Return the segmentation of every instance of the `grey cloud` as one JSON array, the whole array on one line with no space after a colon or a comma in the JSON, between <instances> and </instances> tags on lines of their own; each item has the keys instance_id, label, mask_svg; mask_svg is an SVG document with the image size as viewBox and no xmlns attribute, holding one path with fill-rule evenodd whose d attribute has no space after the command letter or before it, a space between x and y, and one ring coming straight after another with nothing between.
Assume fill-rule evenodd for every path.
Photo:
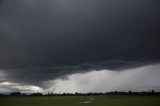
<instances>
[{"instance_id":1,"label":"grey cloud","mask_svg":"<svg viewBox=\"0 0 160 106\"><path fill-rule=\"evenodd\" d=\"M49 88L44 91L47 92L52 92L52 91L56 93L63 93L63 92L67 93L84 92L82 93L93 92L106 92L118 90L119 91L130 91L128 90L137 91L147 91L150 89L154 89L157 91L159 91L160 87L159 80L160 80L159 75L160 75L159 68L159 64L157 65L150 65L139 68L124 70L126 71L111 71L107 70L95 71L89 72L85 74L76 74L68 75L68 79L66 80L59 79L53 80L49 80L44 82L43 84Z\"/></svg>"},{"instance_id":2,"label":"grey cloud","mask_svg":"<svg viewBox=\"0 0 160 106\"><path fill-rule=\"evenodd\" d=\"M156 62L152 62L148 61L148 62L140 60L138 61L127 61L117 60L114 60L110 61L94 63L90 63L78 65L70 66L45 67L41 66L42 67L29 67L23 68L7 69L3 70L7 75L5 80L3 81L13 81L18 83L27 84L33 84L38 86L42 86L45 87L42 84L43 81L49 80L53 80L59 78L63 79L67 79L67 75L78 73L84 73L84 74L90 71L96 70L97 71L108 69L109 70L115 71L119 71L136 68L139 67L148 66L146 65L156 64Z\"/></svg>"},{"instance_id":3,"label":"grey cloud","mask_svg":"<svg viewBox=\"0 0 160 106\"><path fill-rule=\"evenodd\" d=\"M37 86L31 85L24 85L16 83L8 82L4 82L0 83L0 93L5 93L16 92L29 93L42 92L43 90L43 89Z\"/></svg>"},{"instance_id":4,"label":"grey cloud","mask_svg":"<svg viewBox=\"0 0 160 106\"><path fill-rule=\"evenodd\" d=\"M22 83L40 85L44 80L53 79L60 77L63 77L69 74L87 72L93 70L100 70L104 69L117 70L122 70L144 66L150 64L159 63L160 57L160 47L159 36L160 32L159 27L159 0L105 0L43 0L0 0L0 68L3 72L7 73L6 80L11 80Z\"/></svg>"},{"instance_id":5,"label":"grey cloud","mask_svg":"<svg viewBox=\"0 0 160 106\"><path fill-rule=\"evenodd\" d=\"M80 92L102 92L118 90L125 91L131 90L136 91L142 91L151 89L155 89L157 92L160 88L159 81L159 73L160 75L159 68L159 64L155 64L157 65L152 65L144 66L132 69L127 69L122 71L102 70L97 71L95 70L90 71L92 72L80 73L73 73L68 75L67 74L65 79L57 77L58 78L52 79L46 79L41 82L41 87L38 86L33 84L32 85L30 84L14 83L14 81L10 82L9 80L8 82L4 81L0 84L0 92L4 93L5 92L21 91L21 92L25 93L40 92L45 93L49 92L60 93L67 92L65 93L71 92L69 93Z\"/></svg>"}]
</instances>

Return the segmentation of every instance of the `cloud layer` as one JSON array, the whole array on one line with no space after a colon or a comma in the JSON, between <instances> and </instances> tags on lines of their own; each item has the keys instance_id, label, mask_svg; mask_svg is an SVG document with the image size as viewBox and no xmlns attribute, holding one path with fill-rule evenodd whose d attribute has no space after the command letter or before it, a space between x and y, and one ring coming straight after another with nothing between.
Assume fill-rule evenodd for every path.
<instances>
[{"instance_id":1,"label":"cloud layer","mask_svg":"<svg viewBox=\"0 0 160 106\"><path fill-rule=\"evenodd\" d=\"M62 92L68 93L83 92L81 93L94 92L103 92L116 91L114 90L121 91L127 91L131 90L136 91L147 91L153 89L154 89L159 92L160 88L160 82L159 84L160 78L159 79L160 71L160 66L159 64L157 65L149 65L144 67L126 70L124 71L115 71L105 70L97 71L93 71L83 74L77 74L69 75L68 74L67 79L58 79L51 81L47 81L43 84L47 84L45 85L51 87L45 91L48 91L58 93L64 93Z\"/></svg>"},{"instance_id":2,"label":"cloud layer","mask_svg":"<svg viewBox=\"0 0 160 106\"><path fill-rule=\"evenodd\" d=\"M44 89L48 88L43 83L44 81L55 80L58 78L67 79L67 75L72 75L69 77L72 83L77 80L74 76L78 75L90 78L88 74L109 73L121 73L122 70L131 70L135 68L138 69L147 65L152 65L160 62L160 44L159 40L160 31L159 27L160 23L160 18L159 11L160 9L158 0L84 0L13 0L0 0L0 83L3 84L6 82L10 83L14 83L11 88L17 84L23 88L29 85L37 86ZM59 81L63 83L63 79ZM128 74L123 74L127 77ZM96 70L95 73L91 71ZM9 85L5 87L8 89ZM94 80L100 80L99 78ZM101 70L106 70L105 72Z\"/></svg>"},{"instance_id":3,"label":"cloud layer","mask_svg":"<svg viewBox=\"0 0 160 106\"><path fill-rule=\"evenodd\" d=\"M160 73L160 65L158 64L154 64L156 65L148 65L143 67L131 69L120 71L103 70L97 71L92 71L85 73L81 73L77 74L77 73L65 76L65 78L59 78L52 80L45 80L40 84L44 86L28 85L19 83L11 82L1 82L0 85L0 93L7 93L15 91L19 91L23 93L30 93L39 92L44 93L44 94L49 92L58 93L72 93L79 92L83 93L94 92L103 92L116 91L114 90L121 91L130 91L128 90L137 91L147 91L153 89L157 91L160 91L160 82L159 84L160 78L159 79Z\"/></svg>"},{"instance_id":4,"label":"cloud layer","mask_svg":"<svg viewBox=\"0 0 160 106\"><path fill-rule=\"evenodd\" d=\"M94 0L52 0L54 1L46 0L14 0L16 1L8 0L2 0L0 10L0 68L22 68L40 66L46 67L51 66L59 66L78 65L88 63L105 61L116 60L122 60L133 61L141 59L154 60L160 60L159 51L159 21L159 17L158 12L159 8L157 5L157 0L133 0L129 0L113 1L109 0L105 1L101 0L100 1Z\"/></svg>"}]
</instances>

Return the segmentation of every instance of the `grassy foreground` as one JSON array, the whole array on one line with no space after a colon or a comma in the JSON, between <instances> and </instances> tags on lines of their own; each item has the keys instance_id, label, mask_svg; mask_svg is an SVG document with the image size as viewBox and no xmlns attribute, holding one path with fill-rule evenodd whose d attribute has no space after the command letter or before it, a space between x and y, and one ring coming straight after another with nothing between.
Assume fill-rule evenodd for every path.
<instances>
[{"instance_id":1,"label":"grassy foreground","mask_svg":"<svg viewBox=\"0 0 160 106\"><path fill-rule=\"evenodd\" d=\"M92 96L88 97L84 96L58 96L48 97L50 96L32 97L33 96L24 97L20 96L22 97L0 97L0 106L160 106L160 96Z\"/></svg>"}]
</instances>

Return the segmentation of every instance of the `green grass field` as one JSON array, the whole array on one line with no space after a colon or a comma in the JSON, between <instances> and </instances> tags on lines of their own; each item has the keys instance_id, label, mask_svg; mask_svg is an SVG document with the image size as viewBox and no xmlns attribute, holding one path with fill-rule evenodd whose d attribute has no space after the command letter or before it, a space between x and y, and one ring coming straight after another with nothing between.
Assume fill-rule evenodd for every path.
<instances>
[{"instance_id":1,"label":"green grass field","mask_svg":"<svg viewBox=\"0 0 160 106\"><path fill-rule=\"evenodd\" d=\"M0 106L160 106L160 96L92 96L88 97L84 96L55 96L51 97L47 96L39 97L33 97L29 96L27 97L0 97Z\"/></svg>"}]
</instances>

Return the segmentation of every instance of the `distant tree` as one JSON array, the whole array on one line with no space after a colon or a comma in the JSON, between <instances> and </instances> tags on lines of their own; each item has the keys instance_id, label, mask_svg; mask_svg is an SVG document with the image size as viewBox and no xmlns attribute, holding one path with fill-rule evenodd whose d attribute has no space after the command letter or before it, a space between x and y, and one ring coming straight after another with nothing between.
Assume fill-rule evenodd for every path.
<instances>
[{"instance_id":1,"label":"distant tree","mask_svg":"<svg viewBox=\"0 0 160 106\"><path fill-rule=\"evenodd\" d=\"M0 96L5 96L2 94L0 94Z\"/></svg>"},{"instance_id":2,"label":"distant tree","mask_svg":"<svg viewBox=\"0 0 160 106\"><path fill-rule=\"evenodd\" d=\"M153 90L151 90L151 93L154 94L156 92Z\"/></svg>"},{"instance_id":3,"label":"distant tree","mask_svg":"<svg viewBox=\"0 0 160 106\"><path fill-rule=\"evenodd\" d=\"M132 94L132 91L131 90L127 93Z\"/></svg>"},{"instance_id":4,"label":"distant tree","mask_svg":"<svg viewBox=\"0 0 160 106\"><path fill-rule=\"evenodd\" d=\"M78 95L80 93L76 92L75 95Z\"/></svg>"},{"instance_id":5,"label":"distant tree","mask_svg":"<svg viewBox=\"0 0 160 106\"><path fill-rule=\"evenodd\" d=\"M117 95L118 93L118 91L114 91L114 94Z\"/></svg>"},{"instance_id":6,"label":"distant tree","mask_svg":"<svg viewBox=\"0 0 160 106\"><path fill-rule=\"evenodd\" d=\"M25 96L27 95L24 93L20 95Z\"/></svg>"},{"instance_id":7,"label":"distant tree","mask_svg":"<svg viewBox=\"0 0 160 106\"><path fill-rule=\"evenodd\" d=\"M20 96L22 94L19 92L13 92L9 94L12 96Z\"/></svg>"},{"instance_id":8,"label":"distant tree","mask_svg":"<svg viewBox=\"0 0 160 106\"><path fill-rule=\"evenodd\" d=\"M32 93L31 96L43 96L43 94L41 93Z\"/></svg>"}]
</instances>

